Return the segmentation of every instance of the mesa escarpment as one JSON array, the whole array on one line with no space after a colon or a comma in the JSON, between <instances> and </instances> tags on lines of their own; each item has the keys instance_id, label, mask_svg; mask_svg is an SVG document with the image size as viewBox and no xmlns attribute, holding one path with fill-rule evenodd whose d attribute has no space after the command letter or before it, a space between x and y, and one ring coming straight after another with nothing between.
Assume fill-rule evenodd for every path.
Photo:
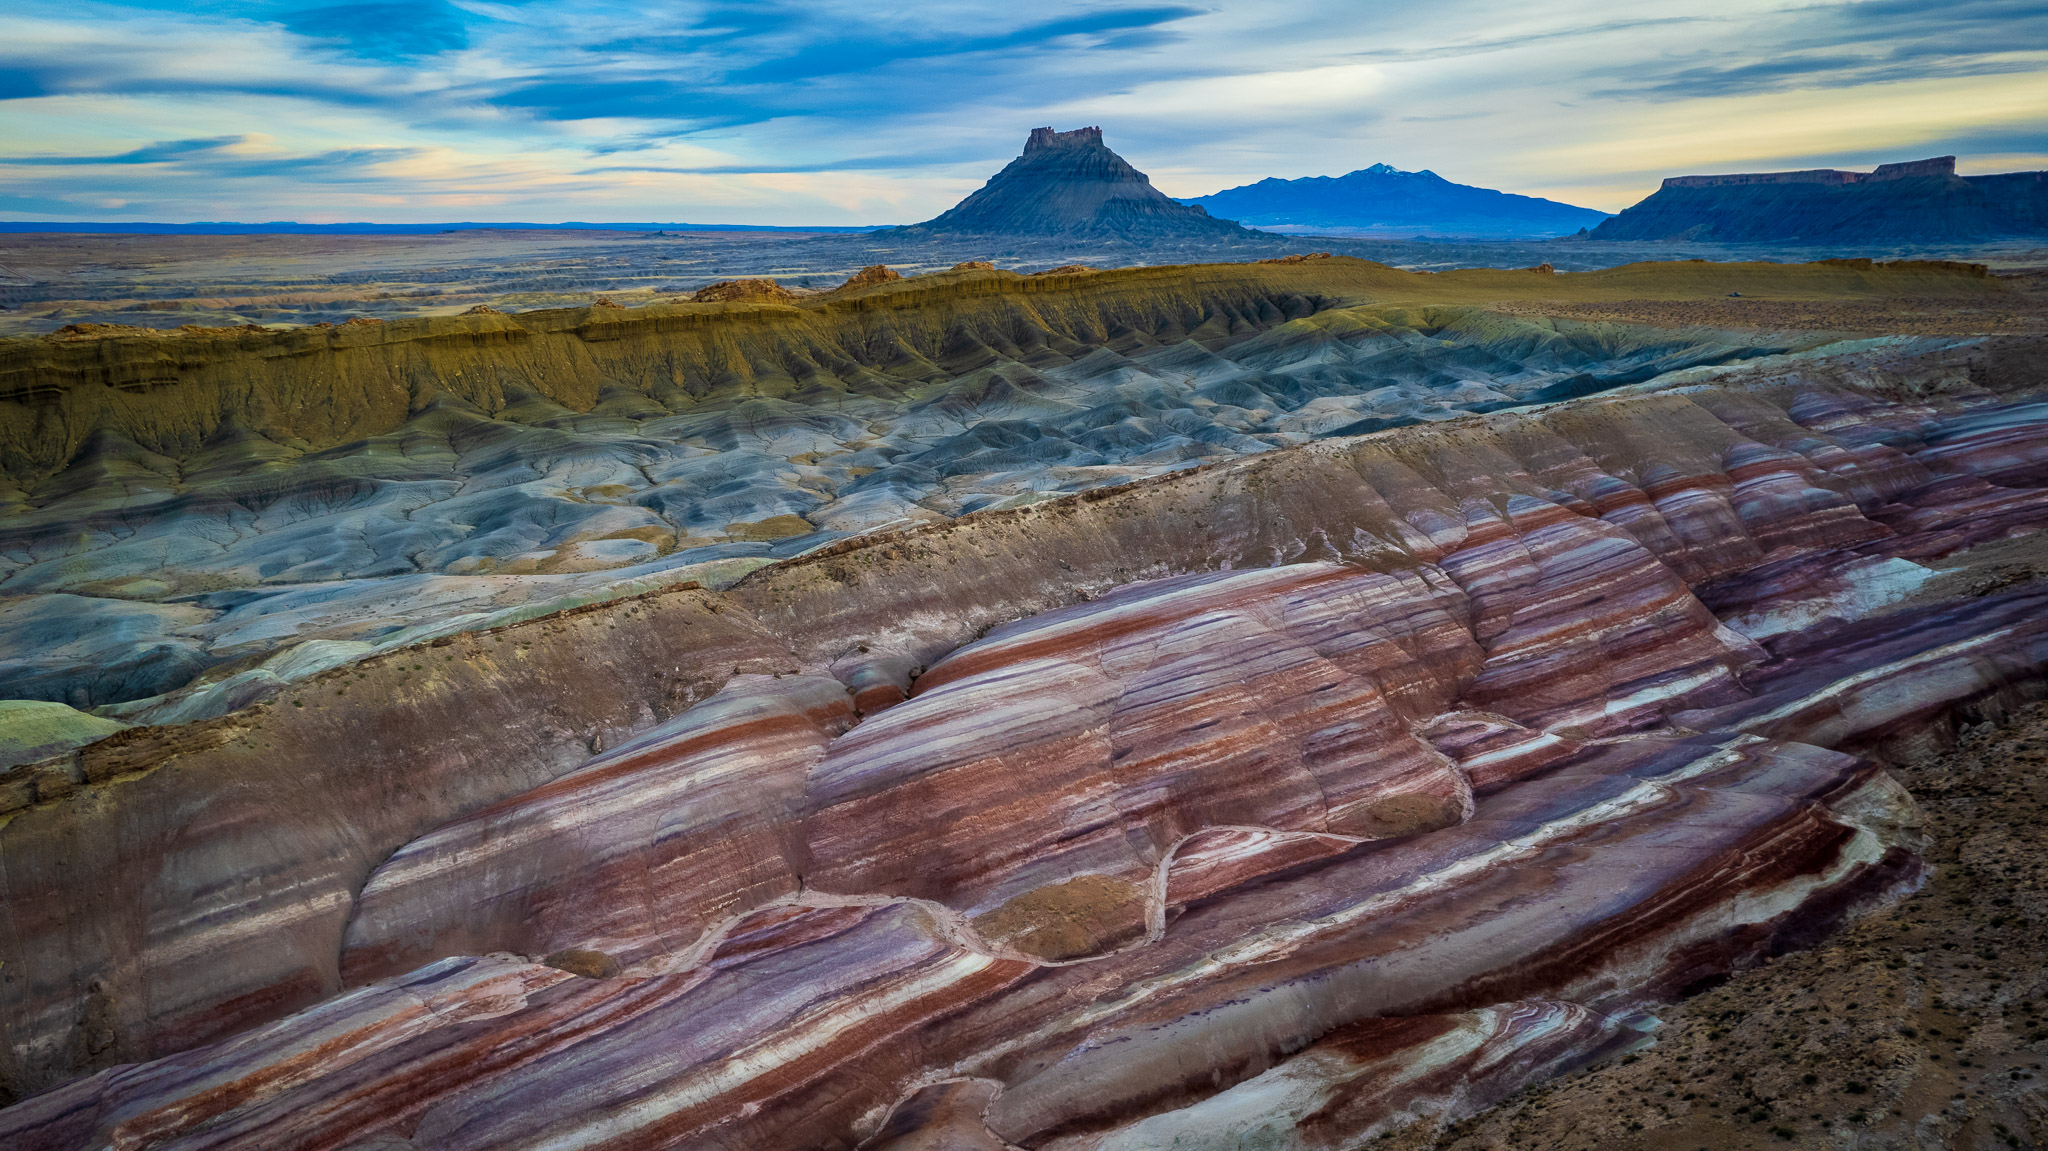
<instances>
[{"instance_id":1,"label":"mesa escarpment","mask_svg":"<svg viewBox=\"0 0 2048 1151\"><path fill-rule=\"evenodd\" d=\"M2022 172L1966 177L1955 174L1955 156L1881 165L1869 173L1826 169L1783 172L1668 177L1657 192L1592 229L1592 238L1615 240L1694 239L1744 242L1849 243L1954 241L2048 233L2048 172Z\"/></svg>"},{"instance_id":2,"label":"mesa escarpment","mask_svg":"<svg viewBox=\"0 0 2048 1151\"><path fill-rule=\"evenodd\" d=\"M1880 343L1709 369L1542 409L1468 414L848 540L758 569L725 591L670 591L393 652L321 675L193 740L109 770L96 743L2 827L9 1087L20 1094L106 1067L0 1114L19 1145L518 1146L561 1140L653 1146L833 1146L961 1128L1026 1147L1141 1146L1266 1120L1345 1146L1431 1099L1461 1108L1632 1042L1642 1006L1788 947L1917 881L1921 843L1912 802L1856 751L1898 756L1941 740L1953 715L2039 696L2048 649L2039 588L2014 582L1966 603L1903 604L1942 558L2048 521L2041 406L1971 346ZM1293 323L1357 323L1333 308Z\"/></svg>"}]
</instances>

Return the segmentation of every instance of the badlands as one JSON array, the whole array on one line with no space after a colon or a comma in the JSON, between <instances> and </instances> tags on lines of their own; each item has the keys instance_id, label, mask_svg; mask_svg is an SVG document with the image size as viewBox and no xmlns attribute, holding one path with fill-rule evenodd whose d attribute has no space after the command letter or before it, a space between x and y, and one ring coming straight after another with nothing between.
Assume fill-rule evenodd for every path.
<instances>
[{"instance_id":1,"label":"badlands","mask_svg":"<svg viewBox=\"0 0 2048 1151\"><path fill-rule=\"evenodd\" d=\"M2048 1137L2026 1021L2039 997L2039 826L2018 814L2038 791L2038 711L2048 686L2048 604L2036 534L2048 521L2048 299L2037 279L1947 263L1671 264L1416 273L1342 256L1024 275L983 264L805 294L741 285L695 300L261 330L88 327L0 342L0 462L8 481L0 629L23 762L0 776L0 1143L10 1148L1235 1148L1695 1146L1807 1138L1901 1148L1927 1130L2010 1146ZM1795 994L1914 1042L1777 1048ZM1918 1033L1968 1033L1972 1071L1996 1054L1996 1091L1937 1092ZM1993 978L1926 955L1929 896L1953 932L2015 957ZM1882 939L1923 940L1850 981L1819 982ZM1659 1086L1707 1063L1726 1102Z\"/></svg>"}]
</instances>

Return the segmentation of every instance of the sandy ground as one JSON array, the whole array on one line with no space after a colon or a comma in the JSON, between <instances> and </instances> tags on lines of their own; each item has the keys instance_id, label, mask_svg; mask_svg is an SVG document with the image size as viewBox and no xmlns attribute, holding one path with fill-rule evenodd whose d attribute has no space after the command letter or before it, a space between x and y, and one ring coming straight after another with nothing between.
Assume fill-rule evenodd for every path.
<instances>
[{"instance_id":1,"label":"sandy ground","mask_svg":"<svg viewBox=\"0 0 2048 1151\"><path fill-rule=\"evenodd\" d=\"M1987 722L1968 729L1953 753L1894 769L1926 813L1934 875L1916 895L1856 923L1815 950L1784 956L1664 1011L1655 1046L1535 1089L1440 1133L1418 1124L1373 1146L1468 1151L1507 1149L1746 1149L1776 1147L1898 1149L2040 1147L2048 1137L2048 830L2048 705L2036 703L1997 729Z\"/></svg>"}]
</instances>

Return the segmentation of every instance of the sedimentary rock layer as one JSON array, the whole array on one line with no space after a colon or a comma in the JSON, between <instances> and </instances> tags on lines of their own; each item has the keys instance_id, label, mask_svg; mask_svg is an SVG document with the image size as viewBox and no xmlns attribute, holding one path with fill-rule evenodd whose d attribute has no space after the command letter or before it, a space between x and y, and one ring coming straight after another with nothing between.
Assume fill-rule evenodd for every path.
<instances>
[{"instance_id":1,"label":"sedimentary rock layer","mask_svg":"<svg viewBox=\"0 0 2048 1151\"><path fill-rule=\"evenodd\" d=\"M1556 293L1593 299L1630 288L1679 296L1738 289L1883 299L1906 291L1980 300L2010 295L2003 283L1950 268L1744 267L1623 269L1581 277L1497 272L1413 275L1349 259L1296 264L1022 276L980 267L909 279L874 276L800 301L746 301L455 317L292 331L98 332L0 344L0 538L0 694L63 703L132 724L191 722L268 699L311 667L427 637L694 578L721 587L757 566L870 530L925 523L1229 460L1305 441L1600 391L1667 372L1819 345L1825 336L1654 329L1503 316L1483 305Z\"/></svg>"},{"instance_id":2,"label":"sedimentary rock layer","mask_svg":"<svg viewBox=\"0 0 2048 1151\"><path fill-rule=\"evenodd\" d=\"M875 1134L910 1148L966 1127L990 1145L1105 1147L1299 1111L1301 1138L1340 1146L1407 1110L1453 1109L1628 1041L1641 1005L1790 945L1915 879L1913 807L1860 752L1936 738L1954 708L2040 693L2048 660L2037 589L1899 610L1936 557L2041 526L2048 407L1954 382L1955 351L1828 360L1767 362L1686 385L1321 442L1218 467L836 544L759 570L725 592L678 589L402 649L306 678L266 704L198 725L133 729L36 767L0 822L6 1085L30 1099L0 1114L0 1130L24 1146L846 1146Z\"/></svg>"},{"instance_id":3,"label":"sedimentary rock layer","mask_svg":"<svg viewBox=\"0 0 2048 1151\"><path fill-rule=\"evenodd\" d=\"M1632 398L1326 445L1092 500L1072 500L899 536L761 572L724 596L696 591L602 608L327 673L299 696L192 733L137 734L84 749L71 773L111 805L92 809L63 799L72 778L51 777L42 802L3 829L10 858L10 954L19 958L10 1080L29 1086L93 1062L160 1054L315 1001L338 986L342 929L370 865L434 823L507 796L707 694L735 671L830 670L874 717L830 764L848 782L889 763L887 731L914 748L946 710L929 701L882 725L925 664L934 702L966 673L1015 674L988 661L1073 629L1046 619L939 660L984 629L1143 577L1323 556L1349 565L1377 615L1340 626L1371 689L1402 723L1422 722L1473 783L1491 787L1549 763L1588 738L1657 722L1664 709L1710 703L1767 653L1706 615L1686 581L1745 600L1743 620L1770 619L1778 579L1744 587L1743 557L1766 558L1751 532L1825 545L1747 570L1803 563L1797 605L1857 583L1871 563L1982 538L1907 502L1950 484L1978 484L1962 519L2008 533L2040 521L2038 493L1988 485L1955 467L2009 468L2008 451L1946 457L1942 479L1911 453L1946 417L1844 388L1771 386ZM1130 932L1129 899L1100 884L1022 906L1082 904L1072 940ZM1810 496L1744 500L1738 472L1764 446L1787 454L1747 480L1792 475ZM2025 658L1957 678L1931 709L2027 681ZM1243 639L1270 625L1197 611L1182 625ZM386 814L359 799L308 800L331 786L409 797ZM73 875L107 894L82 909L46 876ZM1186 762L1246 738L1229 727L1186 743ZM481 721L478 701L501 699L524 714L511 728ZM224 931L243 947L233 971L203 962ZM263 909L276 901L308 934L266 930ZM522 678L539 654L583 668ZM333 725L404 733L388 742L338 736ZM1969 420L2017 420L2033 408L1974 408ZM463 709L462 720L432 720L423 698ZM1189 643L1182 667L1202 683L1202 646ZM336 833L351 845L339 856L309 847ZM1929 534L1900 534L1861 513L1863 509ZM1332 827L1308 818L1276 829L1321 834ZM1879 580L1863 609L1897 596ZM1558 691L1504 692L1503 678ZM1164 826L1133 860L1172 841ZM122 882L147 858L149 885ZM1494 512L1486 493L1518 495ZM1115 600L1091 611L1128 616ZM857 868L859 850L830 862ZM1337 826L1361 835L1370 819Z\"/></svg>"},{"instance_id":4,"label":"sedimentary rock layer","mask_svg":"<svg viewBox=\"0 0 2048 1151\"><path fill-rule=\"evenodd\" d=\"M1032 1147L1145 1145L1133 1125L1186 1126L1240 1105L1221 1089L1260 1094L1273 1076L1297 1082L1323 1117L1307 1129L1332 1146L1472 1076L1482 1096L1612 1046L1633 1003L1815 928L1819 920L1914 877L1912 803L1880 773L1845 756L1743 737L1611 745L1549 779L1490 798L1455 832L1371 844L1273 881L1240 884L1182 909L1160 940L1089 963L1053 967L991 954L969 924L917 903L768 908L742 917L683 971L592 979L499 959L448 959L219 1046L134 1069L116 1069L0 1113L11 1146L338 1147L372 1138L392 1147L844 1147L931 1074L966 1074L1005 1086L983 1117L993 1135ZM1402 1067L1391 1079L1368 1075L1375 1060ZM1572 1003L1516 1003L1551 994Z\"/></svg>"},{"instance_id":5,"label":"sedimentary rock layer","mask_svg":"<svg viewBox=\"0 0 2048 1151\"><path fill-rule=\"evenodd\" d=\"M2048 173L2037 171L1958 177L1953 155L1925 160L1881 165L1873 172L1828 170L1671 177L1656 193L1595 227L1595 239L1620 240L1684 239L1710 241L1822 243L1944 242L2048 233Z\"/></svg>"}]
</instances>

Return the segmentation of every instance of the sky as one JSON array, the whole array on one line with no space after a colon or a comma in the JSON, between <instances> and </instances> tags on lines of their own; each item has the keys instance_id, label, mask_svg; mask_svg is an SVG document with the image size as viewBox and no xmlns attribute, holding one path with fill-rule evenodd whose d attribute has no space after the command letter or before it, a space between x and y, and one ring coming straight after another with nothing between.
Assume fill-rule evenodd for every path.
<instances>
[{"instance_id":1,"label":"sky","mask_svg":"<svg viewBox=\"0 0 2048 1151\"><path fill-rule=\"evenodd\" d=\"M1191 3L970 0L688 2L580 0L408 0L109 3L96 0L10 0L0 14L0 220L637 221L838 225L916 222L951 206L1014 156L1032 127L1102 125L1106 141L1172 195L1194 196L1272 176L1335 175L1376 163L1618 212L1670 174L1854 166L1954 153L1964 173L2048 168L2048 0L1634 0L1197 0Z\"/></svg>"}]
</instances>

